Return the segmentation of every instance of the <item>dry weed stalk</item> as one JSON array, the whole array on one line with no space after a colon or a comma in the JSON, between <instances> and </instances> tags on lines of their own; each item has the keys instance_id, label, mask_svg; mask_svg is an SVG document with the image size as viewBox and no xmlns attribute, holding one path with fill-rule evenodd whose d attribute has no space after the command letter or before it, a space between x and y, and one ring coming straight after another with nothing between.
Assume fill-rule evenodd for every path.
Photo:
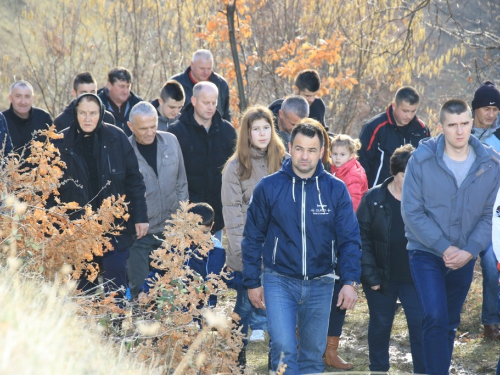
<instances>
[{"instance_id":1,"label":"dry weed stalk","mask_svg":"<svg viewBox=\"0 0 500 375\"><path fill-rule=\"evenodd\" d=\"M98 270L91 262L94 255L101 255L110 248L109 235L121 229L114 225L115 218L128 217L126 204L123 197L105 199L97 212L93 212L90 206L80 207L75 202L63 203L58 200L58 189L65 181L61 181L65 164L60 159L58 150L50 141L63 136L55 133L55 127L38 132L38 138L30 142L28 154L25 149L19 154L12 155L8 158L2 157L0 167L0 189L2 196L0 215L0 242L3 246L3 250L0 254L0 263L5 264L7 255L15 256L22 260L25 275L40 276L53 281L54 277L65 264L73 266L72 278L78 279L83 272L88 272L91 278L96 278Z\"/></svg>"},{"instance_id":2,"label":"dry weed stalk","mask_svg":"<svg viewBox=\"0 0 500 375\"><path fill-rule=\"evenodd\" d=\"M221 277L213 274L206 280L185 265L191 254L190 248L194 242L201 255L205 255L214 247L209 233L205 233L199 224L201 217L188 211L193 205L181 201L181 206L168 222L164 232L165 238L162 247L152 253L152 264L155 268L164 272L151 289L149 295L150 306L148 310L154 313L154 318L157 323L154 338L150 338L142 342L137 349L140 356L146 361L154 356L162 358L165 368L176 369L176 373L229 373L236 370L237 357L242 345L241 335L233 319L216 315L207 307L210 294L222 294L227 288Z\"/></svg>"}]
</instances>

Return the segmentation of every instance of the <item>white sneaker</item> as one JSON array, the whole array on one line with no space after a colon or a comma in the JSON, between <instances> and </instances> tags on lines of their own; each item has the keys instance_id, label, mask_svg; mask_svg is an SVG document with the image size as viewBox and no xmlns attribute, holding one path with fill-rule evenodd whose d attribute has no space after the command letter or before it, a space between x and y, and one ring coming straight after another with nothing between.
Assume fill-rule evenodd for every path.
<instances>
[{"instance_id":1,"label":"white sneaker","mask_svg":"<svg viewBox=\"0 0 500 375\"><path fill-rule=\"evenodd\" d=\"M265 341L265 334L263 330L253 330L249 339L250 342L260 342Z\"/></svg>"}]
</instances>

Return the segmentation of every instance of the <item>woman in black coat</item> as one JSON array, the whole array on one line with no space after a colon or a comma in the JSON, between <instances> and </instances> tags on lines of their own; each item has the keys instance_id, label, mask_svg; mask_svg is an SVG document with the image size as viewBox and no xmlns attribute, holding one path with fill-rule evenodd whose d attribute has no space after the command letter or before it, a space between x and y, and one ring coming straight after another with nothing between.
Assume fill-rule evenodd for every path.
<instances>
[{"instance_id":1,"label":"woman in black coat","mask_svg":"<svg viewBox=\"0 0 500 375\"><path fill-rule=\"evenodd\" d=\"M122 130L112 125L103 122L104 107L100 99L95 94L83 94L75 100L73 121L69 127L62 131L65 138L54 140L54 145L59 148L61 158L66 164L63 179L64 183L59 190L61 202L77 202L81 207L90 203L94 211L98 209L104 199L111 196L126 195L130 216L127 222L120 221L115 222L126 228L118 235L112 237L113 250L105 253L102 259L93 259L101 264L106 292L118 291L118 298L123 297L127 284L126 264L130 247L136 238L140 238L147 233L148 221L145 193L146 189L142 175L139 170L137 158L128 139ZM94 284L85 280L81 280L79 287L85 291L94 288Z\"/></svg>"},{"instance_id":2,"label":"woman in black coat","mask_svg":"<svg viewBox=\"0 0 500 375\"><path fill-rule=\"evenodd\" d=\"M401 214L401 195L405 169L414 148L409 144L396 149L390 160L390 166L391 176L380 185L375 186L366 193L361 202L357 212L362 244L362 274L361 279L368 304L370 317L368 335L370 370L385 372L389 370L389 341L398 298L403 306L408 324L414 372L419 373L426 373L423 361L421 315L420 307L415 287L411 275L403 220Z\"/></svg>"}]
</instances>

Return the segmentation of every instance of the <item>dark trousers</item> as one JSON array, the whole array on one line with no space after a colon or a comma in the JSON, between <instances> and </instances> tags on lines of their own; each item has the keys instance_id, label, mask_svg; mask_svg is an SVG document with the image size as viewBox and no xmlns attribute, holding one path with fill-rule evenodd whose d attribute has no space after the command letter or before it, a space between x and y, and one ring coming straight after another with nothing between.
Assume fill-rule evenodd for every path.
<instances>
[{"instance_id":1,"label":"dark trousers","mask_svg":"<svg viewBox=\"0 0 500 375\"><path fill-rule=\"evenodd\" d=\"M128 283L127 274L127 260L129 256L129 249L119 251L115 250L106 252L103 257L96 257L95 261L100 264L104 283L104 289L106 296L114 292L118 293L115 298L119 305L123 305L126 297L125 294ZM79 280L78 290L80 289L84 292L91 292L98 286L97 279L92 282L84 277Z\"/></svg>"},{"instance_id":2,"label":"dark trousers","mask_svg":"<svg viewBox=\"0 0 500 375\"><path fill-rule=\"evenodd\" d=\"M396 302L399 297L405 313L408 326L414 372L421 374L425 373L422 343L422 315L415 287L412 283L406 283L390 282L387 293L385 294L379 291L372 290L368 285L362 285L367 299L370 314L368 333L368 339L370 366L368 367L373 371L388 371L390 366L389 361L389 344L392 327L396 310Z\"/></svg>"},{"instance_id":3,"label":"dark trousers","mask_svg":"<svg viewBox=\"0 0 500 375\"><path fill-rule=\"evenodd\" d=\"M328 336L340 337L342 333L342 330L346 314L346 310L340 308L336 306L337 304L339 293L343 286L340 282L336 282L334 286L334 291L332 299L330 314L328 332Z\"/></svg>"}]
</instances>

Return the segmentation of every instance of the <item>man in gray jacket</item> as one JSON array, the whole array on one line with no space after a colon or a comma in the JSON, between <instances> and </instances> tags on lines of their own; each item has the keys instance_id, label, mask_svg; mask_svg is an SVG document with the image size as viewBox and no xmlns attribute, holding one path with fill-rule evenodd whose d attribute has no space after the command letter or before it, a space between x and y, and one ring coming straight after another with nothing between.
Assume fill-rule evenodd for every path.
<instances>
[{"instance_id":1,"label":"man in gray jacket","mask_svg":"<svg viewBox=\"0 0 500 375\"><path fill-rule=\"evenodd\" d=\"M138 160L140 170L145 180L148 212L149 228L147 235L136 241L131 247L128 262L128 271L129 285L132 299L138 295L140 287L150 272L150 262L149 255L160 246L165 223L180 206L179 202L188 200L188 189L182 151L175 135L161 131L157 131L158 125L158 115L154 106L146 102L140 102L131 109L128 125L132 133L129 138Z\"/></svg>"},{"instance_id":2,"label":"man in gray jacket","mask_svg":"<svg viewBox=\"0 0 500 375\"><path fill-rule=\"evenodd\" d=\"M475 137L471 137L472 119L469 106L463 100L449 100L441 107L439 128L442 134L436 137L421 141L419 148L413 153L406 170L402 194L402 214L406 227L411 271L421 306L423 318L423 342L426 373L435 375L448 374L452 356L455 333L460 321L460 313L471 283L475 260L479 253L488 246L491 240L492 213L494 200L500 183L500 169L498 155L493 149L484 146Z\"/></svg>"}]
</instances>

